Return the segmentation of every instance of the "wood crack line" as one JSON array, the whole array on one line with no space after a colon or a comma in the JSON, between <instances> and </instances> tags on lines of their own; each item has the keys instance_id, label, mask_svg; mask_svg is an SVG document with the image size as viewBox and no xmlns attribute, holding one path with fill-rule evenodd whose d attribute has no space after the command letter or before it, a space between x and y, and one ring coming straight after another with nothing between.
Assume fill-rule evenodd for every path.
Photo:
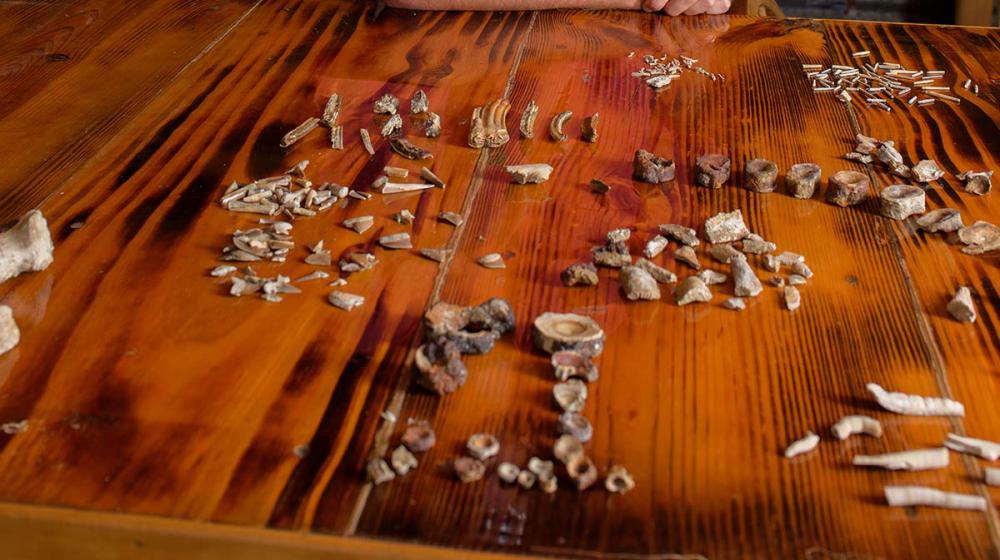
<instances>
[{"instance_id":1,"label":"wood crack line","mask_svg":"<svg viewBox=\"0 0 1000 560\"><path fill-rule=\"evenodd\" d=\"M483 175L491 153L490 148L483 148L477 158L468 190L461 211L463 221L456 228L448 243L446 256L440 266L425 307L425 311L438 302L454 256L463 238L475 201L483 183ZM411 377L404 372L399 377L395 388L385 410L391 414L391 419L384 419L376 433L368 458L383 457L387 451L395 426L403 407ZM529 22L519 44L507 78L502 96L507 99L513 89L517 72L528 40L536 22L538 12L531 12ZM346 535L354 535L367 505L367 501L373 487L373 483L367 482L361 489L344 533ZM411 341L403 371L409 371L412 367L412 355L422 336L422 330L418 329L415 339Z\"/></svg>"}]
</instances>

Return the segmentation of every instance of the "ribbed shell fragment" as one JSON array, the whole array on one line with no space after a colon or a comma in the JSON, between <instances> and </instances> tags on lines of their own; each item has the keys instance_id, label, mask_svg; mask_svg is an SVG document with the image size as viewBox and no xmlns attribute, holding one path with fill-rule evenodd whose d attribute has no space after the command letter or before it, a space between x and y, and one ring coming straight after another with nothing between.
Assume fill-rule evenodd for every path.
<instances>
[{"instance_id":1,"label":"ribbed shell fragment","mask_svg":"<svg viewBox=\"0 0 1000 560\"><path fill-rule=\"evenodd\" d=\"M563 129L566 123L571 118L573 113L570 111L565 111L554 116L550 123L549 129L550 137L557 142L562 142L568 139Z\"/></svg>"},{"instance_id":2,"label":"ribbed shell fragment","mask_svg":"<svg viewBox=\"0 0 1000 560\"><path fill-rule=\"evenodd\" d=\"M484 107L485 121L485 146L492 148L499 147L507 143L510 139L509 134L506 128L506 120L510 107L509 101L501 98L489 103Z\"/></svg>"}]
</instances>

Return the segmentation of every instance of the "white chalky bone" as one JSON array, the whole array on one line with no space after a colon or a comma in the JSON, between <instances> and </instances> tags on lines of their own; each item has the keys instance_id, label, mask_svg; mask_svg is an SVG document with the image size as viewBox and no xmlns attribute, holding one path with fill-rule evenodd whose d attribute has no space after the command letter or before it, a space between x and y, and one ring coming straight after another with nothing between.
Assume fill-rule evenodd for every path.
<instances>
[{"instance_id":1,"label":"white chalky bone","mask_svg":"<svg viewBox=\"0 0 1000 560\"><path fill-rule=\"evenodd\" d=\"M961 436L951 433L949 433L944 444L947 448L957 452L975 455L985 460L994 461L1000 458L1000 444L986 440Z\"/></svg>"},{"instance_id":2,"label":"white chalky bone","mask_svg":"<svg viewBox=\"0 0 1000 560\"><path fill-rule=\"evenodd\" d=\"M969 495L946 492L925 486L886 486L884 490L887 501L890 507L927 506L951 509L985 511L987 507L986 499L980 496Z\"/></svg>"},{"instance_id":3,"label":"white chalky bone","mask_svg":"<svg viewBox=\"0 0 1000 560\"><path fill-rule=\"evenodd\" d=\"M987 485L994 486L1000 486L1000 468L994 468L986 467L985 470L985 481Z\"/></svg>"},{"instance_id":4,"label":"white chalky bone","mask_svg":"<svg viewBox=\"0 0 1000 560\"><path fill-rule=\"evenodd\" d=\"M24 272L45 270L53 260L53 245L46 221L39 210L32 210L23 216L14 227L0 234L0 284Z\"/></svg>"},{"instance_id":5,"label":"white chalky bone","mask_svg":"<svg viewBox=\"0 0 1000 560\"><path fill-rule=\"evenodd\" d=\"M851 415L843 417L834 424L832 428L832 432L838 439L842 440L846 439L852 435L861 434L868 435L874 437L881 437L883 432L882 426L877 419L861 415Z\"/></svg>"},{"instance_id":6,"label":"white chalky bone","mask_svg":"<svg viewBox=\"0 0 1000 560\"><path fill-rule=\"evenodd\" d=\"M14 320L11 307L0 305L0 355L4 354L15 347L18 343L20 338L20 332Z\"/></svg>"},{"instance_id":7,"label":"white chalky bone","mask_svg":"<svg viewBox=\"0 0 1000 560\"><path fill-rule=\"evenodd\" d=\"M797 455L809 452L815 449L820 441L820 437L814 433L810 431L806 436L790 444L786 449L784 453L786 458L791 458Z\"/></svg>"},{"instance_id":8,"label":"white chalky bone","mask_svg":"<svg viewBox=\"0 0 1000 560\"><path fill-rule=\"evenodd\" d=\"M882 454L878 455L857 455L853 457L852 463L856 466L869 466L880 467L890 470L900 470L917 471L937 469L947 467L949 463L949 457L947 448L939 448L916 450Z\"/></svg>"},{"instance_id":9,"label":"white chalky bone","mask_svg":"<svg viewBox=\"0 0 1000 560\"><path fill-rule=\"evenodd\" d=\"M868 383L867 388L875 397L879 405L885 409L898 414L907 415L930 416L964 416L964 405L957 401L943 398L925 397L897 392L888 392L876 383Z\"/></svg>"}]
</instances>

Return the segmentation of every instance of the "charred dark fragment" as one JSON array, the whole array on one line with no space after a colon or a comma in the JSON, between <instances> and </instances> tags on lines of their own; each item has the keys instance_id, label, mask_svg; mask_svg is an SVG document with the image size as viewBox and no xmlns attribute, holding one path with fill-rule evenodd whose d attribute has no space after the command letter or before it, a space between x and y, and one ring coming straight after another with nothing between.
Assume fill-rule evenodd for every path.
<instances>
[{"instance_id":1,"label":"charred dark fragment","mask_svg":"<svg viewBox=\"0 0 1000 560\"><path fill-rule=\"evenodd\" d=\"M645 150L640 149L635 152L633 167L633 175L635 179L648 183L656 184L670 181L674 179L675 175L675 165L673 161L659 157Z\"/></svg>"},{"instance_id":2,"label":"charred dark fragment","mask_svg":"<svg viewBox=\"0 0 1000 560\"><path fill-rule=\"evenodd\" d=\"M467 369L461 359L461 353L458 345L444 337L439 337L422 345L416 350L415 364L419 374L417 380L421 386L439 395L450 393L461 387L465 383L468 374Z\"/></svg>"},{"instance_id":3,"label":"charred dark fragment","mask_svg":"<svg viewBox=\"0 0 1000 560\"><path fill-rule=\"evenodd\" d=\"M436 304L425 314L424 323L429 337L443 337L454 343L462 354L484 354L490 351L499 337L508 332L513 330L515 317L512 308L508 302L500 298L492 298L478 306L466 307L443 302Z\"/></svg>"}]
</instances>

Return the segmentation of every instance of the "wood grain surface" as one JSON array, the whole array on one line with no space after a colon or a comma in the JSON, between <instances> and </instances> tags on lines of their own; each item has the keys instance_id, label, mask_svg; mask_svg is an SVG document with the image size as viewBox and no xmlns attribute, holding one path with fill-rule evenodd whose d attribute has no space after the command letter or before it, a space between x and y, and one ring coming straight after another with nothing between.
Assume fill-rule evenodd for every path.
<instances>
[{"instance_id":1,"label":"wood grain surface","mask_svg":"<svg viewBox=\"0 0 1000 560\"><path fill-rule=\"evenodd\" d=\"M851 468L851 455L939 445L948 431L999 441L997 256L964 256L948 238L880 217L876 200L845 210L813 200L746 191L740 170L754 156L773 159L783 171L796 162L816 161L826 177L841 169L861 169L880 187L898 182L883 172L842 159L857 131L895 141L908 161L932 157L949 174L928 191L928 208L957 207L967 223L1000 215L994 196L967 195L953 174L969 169L997 169L1000 139L994 68L1000 67L1000 35L995 30L720 17L668 18L625 12L425 13L373 9L362 3L290 0L272 3L189 3L167 18L156 18L157 3L119 15L79 2L41 8L0 3L19 23L2 25L0 88L0 140L18 148L0 190L0 223L43 201L57 247L52 267L0 285L0 303L12 306L23 333L21 345L0 358L0 422L29 420L27 431L0 435L0 498L8 509L30 504L169 518L239 542L235 525L285 537L285 530L358 537L361 554L424 554L373 545L380 540L504 552L583 557L996 557L1000 530L994 507L984 513L886 507L884 484L920 484L996 498L980 481L982 462L953 455L950 468L916 474ZM445 125L441 139L423 139L407 115L405 133L435 153L433 167L448 188L349 203L295 224L296 247L287 263L256 266L262 274L306 275L304 245L323 239L335 256L372 248L381 261L373 270L349 276L345 290L365 296L365 305L348 314L326 304L327 283L315 282L277 304L227 296L227 282L207 276L232 230L252 227L257 216L229 213L216 203L226 184L280 173L301 159L309 159L308 177L365 189L387 163L419 170L378 140L370 158L357 140L361 126L378 138L370 103L388 91L407 101L422 88ZM631 227L634 254L663 222L700 228L706 217L740 207L753 231L805 257L815 272L796 314L782 309L779 290L769 287L740 314L721 307L733 284L720 285L713 302L678 309L668 291L660 302L627 302L614 272L603 270L595 288L564 288L557 277L567 264L583 260L610 228ZM609 334L586 409L596 434L586 448L601 470L620 462L634 473L638 487L624 496L562 488L554 495L503 487L495 476L468 486L455 480L448 467L473 432L493 432L503 443L499 460L549 459L556 421L549 359L531 348L530 321L544 310L592 315ZM517 313L517 328L485 356L467 357L470 381L455 394L437 398L414 386L411 364L424 308L438 300L472 305L494 296L508 298ZM865 48L879 60L945 70L949 85L972 78L982 86L978 97L962 92L962 104L897 108L888 114L813 93L800 64L853 63L849 54ZM373 488L363 476L366 459L391 450L408 418L429 419L439 440L411 475ZM963 420L901 417L878 410L863 387L870 380L894 390L960 399L969 411ZM630 75L648 52L691 55L725 82L689 73L658 94ZM510 144L477 152L465 145L472 108L502 96L511 101ZM344 98L345 151L331 151L322 131L283 151L277 141L301 120L318 114L332 91ZM641 147L677 161L677 181L654 187L630 179L632 152ZM734 180L718 191L693 186L693 160L707 151L731 155ZM829 425L849 412L872 414L887 427L884 438L834 442ZM410 230L416 247L451 247L454 255L440 266L411 252L374 249L377 236ZM973 325L956 323L943 308L959 285L972 287L981 318ZM556 171L542 186L510 185L504 164L550 162ZM812 429L826 439L813 455L784 460L783 447ZM569 141L555 144L543 131L550 117L573 110ZM512 131L529 99L541 107L535 140ZM89 7L102 17L61 32L64 11ZM600 140L592 145L579 140L581 118L600 113ZM361 236L339 225L345 217L373 214L377 225ZM80 105L52 118L75 85L88 83ZM474 261L490 251L505 254L506 270L486 270ZM136 28L115 38L97 27L118 17ZM41 60L50 52L74 52L62 71ZM656 261L686 277L691 271L673 261L674 244ZM458 228L435 220L440 211L460 212L466 220ZM609 195L593 195L586 184L595 176L613 185ZM46 126L25 137L33 110L47 114ZM390 218L405 207L418 217L408 228ZM25 530L46 531L60 521L49 515ZM728 273L702 247L698 252L706 266ZM131 36L137 50L112 60ZM151 66L152 52L176 55ZM379 417L393 411L399 426Z\"/></svg>"}]
</instances>

